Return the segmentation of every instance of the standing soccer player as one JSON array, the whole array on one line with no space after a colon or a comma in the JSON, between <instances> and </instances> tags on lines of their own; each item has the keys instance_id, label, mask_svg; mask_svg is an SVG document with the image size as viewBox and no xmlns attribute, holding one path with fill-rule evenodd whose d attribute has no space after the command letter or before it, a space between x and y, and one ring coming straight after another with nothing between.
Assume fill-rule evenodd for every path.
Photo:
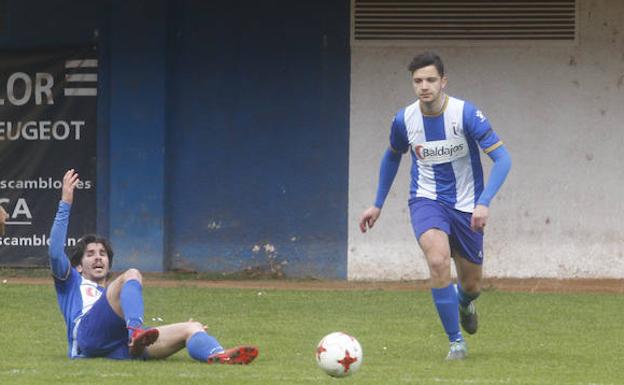
<instances>
[{"instance_id":1,"label":"standing soccer player","mask_svg":"<svg viewBox=\"0 0 624 385\"><path fill-rule=\"evenodd\" d=\"M470 334L476 333L478 326L477 312L473 301L479 297L481 287L483 254L483 233L488 219L490 202L502 185L511 167L510 155L482 112L470 103L444 94L444 89L447 83L443 64L439 56L432 52L425 52L413 58L409 66L414 90L418 100L397 113L391 127L390 144L381 161L380 176L375 204L363 212L359 225L362 233L373 227L380 215L385 200L398 170L402 154L409 151L412 159L410 194L409 205L413 230L429 266L432 298L451 345L446 360L464 359L467 355L467 347L459 327L460 321L464 331ZM488 181L484 186L479 146L494 162ZM454 261L459 281L457 288L451 281L451 257Z\"/></svg>"},{"instance_id":2,"label":"standing soccer player","mask_svg":"<svg viewBox=\"0 0 624 385\"><path fill-rule=\"evenodd\" d=\"M63 178L62 195L50 234L49 255L51 268L57 294L58 303L66 324L70 358L104 357L114 359L162 359L174 354L185 347L192 358L201 362L227 364L248 364L256 358L258 351L255 346L241 346L225 350L214 337L206 333L206 327L199 322L191 321L150 328L143 326L144 309L141 273L135 269L129 269L110 282L109 275L113 260L113 250L106 239L93 235L85 235L77 243L70 258L65 254L64 247L75 187L79 182L78 174L72 169L66 172Z\"/></svg>"}]
</instances>

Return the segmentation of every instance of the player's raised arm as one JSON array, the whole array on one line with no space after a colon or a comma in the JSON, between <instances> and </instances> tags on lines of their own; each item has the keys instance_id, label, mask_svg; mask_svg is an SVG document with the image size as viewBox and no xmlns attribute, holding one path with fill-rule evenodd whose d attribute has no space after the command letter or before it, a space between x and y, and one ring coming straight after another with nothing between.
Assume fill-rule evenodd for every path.
<instances>
[{"instance_id":1,"label":"player's raised arm","mask_svg":"<svg viewBox=\"0 0 624 385\"><path fill-rule=\"evenodd\" d=\"M74 190L76 186L79 182L79 174L73 169L69 169L65 174L63 178L62 193L62 201L63 201L70 205L73 203Z\"/></svg>"},{"instance_id":2,"label":"player's raised arm","mask_svg":"<svg viewBox=\"0 0 624 385\"><path fill-rule=\"evenodd\" d=\"M79 181L79 177L74 169L69 169L65 174L63 178L62 193L57 212L50 233L49 255L50 261L50 266L54 277L61 280L65 280L69 275L70 267L70 263L64 249L70 212L73 199L74 190Z\"/></svg>"}]
</instances>

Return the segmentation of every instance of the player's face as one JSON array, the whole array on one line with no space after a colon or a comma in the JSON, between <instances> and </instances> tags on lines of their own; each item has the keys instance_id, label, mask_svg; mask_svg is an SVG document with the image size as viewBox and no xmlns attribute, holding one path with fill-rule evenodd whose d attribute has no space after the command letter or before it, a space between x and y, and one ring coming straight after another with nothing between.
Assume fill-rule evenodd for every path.
<instances>
[{"instance_id":1,"label":"player's face","mask_svg":"<svg viewBox=\"0 0 624 385\"><path fill-rule=\"evenodd\" d=\"M446 77L441 77L437 69L434 65L428 65L430 66L423 67L413 72L412 77L412 84L416 95L422 103L433 104L439 101L447 81Z\"/></svg>"},{"instance_id":2,"label":"player's face","mask_svg":"<svg viewBox=\"0 0 624 385\"><path fill-rule=\"evenodd\" d=\"M86 247L80 265L76 268L85 278L95 282L100 282L106 279L109 272L109 258L106 249L102 243L89 243Z\"/></svg>"}]
</instances>

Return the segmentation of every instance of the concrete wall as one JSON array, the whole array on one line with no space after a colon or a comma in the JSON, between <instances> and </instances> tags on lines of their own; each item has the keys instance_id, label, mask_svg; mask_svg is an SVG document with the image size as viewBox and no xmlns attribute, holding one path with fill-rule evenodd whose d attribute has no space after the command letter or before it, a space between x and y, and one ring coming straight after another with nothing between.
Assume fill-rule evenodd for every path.
<instances>
[{"instance_id":1,"label":"concrete wall","mask_svg":"<svg viewBox=\"0 0 624 385\"><path fill-rule=\"evenodd\" d=\"M373 231L363 235L357 227L360 213L374 201L380 158L388 143L389 126L394 113L414 100L407 65L415 53L425 48L436 49L445 61L449 78L448 94L472 101L483 110L512 155L513 167L507 182L492 203L485 241L485 275L492 277L624 277L624 167L624 158L620 153L624 143L624 3L616 0L579 0L578 39L572 44L534 43L431 44L396 47L352 46L352 62L349 191L349 278L387 280L428 278L428 270L411 229L407 207L410 158L405 156L379 221Z\"/></svg>"}]
</instances>

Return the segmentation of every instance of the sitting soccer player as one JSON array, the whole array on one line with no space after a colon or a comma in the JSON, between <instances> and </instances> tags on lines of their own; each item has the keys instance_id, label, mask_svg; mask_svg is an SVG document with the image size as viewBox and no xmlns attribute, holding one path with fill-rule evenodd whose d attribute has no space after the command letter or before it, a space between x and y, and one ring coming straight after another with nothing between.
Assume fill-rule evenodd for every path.
<instances>
[{"instance_id":1,"label":"sitting soccer player","mask_svg":"<svg viewBox=\"0 0 624 385\"><path fill-rule=\"evenodd\" d=\"M109 283L108 279L113 259L113 252L108 240L92 235L86 235L78 241L70 260L64 250L70 211L73 200L74 190L79 181L78 175L72 168L64 174L62 188L62 198L51 230L49 248L50 264L55 283L59 306L66 322L70 358L103 357L115 359L159 359L168 357L185 347L192 358L202 362L228 364L249 364L258 356L258 348L251 346L241 346L225 350L214 337L207 334L205 326L198 322L190 321L145 329L143 322L144 310L141 273L135 269L129 269Z\"/></svg>"}]
</instances>

